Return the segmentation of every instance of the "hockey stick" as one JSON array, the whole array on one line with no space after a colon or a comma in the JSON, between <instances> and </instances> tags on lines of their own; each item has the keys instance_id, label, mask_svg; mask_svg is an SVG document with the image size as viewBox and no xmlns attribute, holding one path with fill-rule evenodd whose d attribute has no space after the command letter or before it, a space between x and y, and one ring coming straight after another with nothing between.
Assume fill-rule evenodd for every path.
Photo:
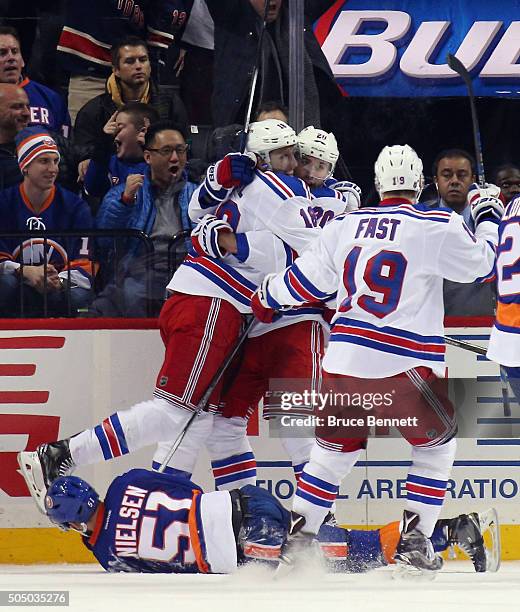
<instances>
[{"instance_id":1,"label":"hockey stick","mask_svg":"<svg viewBox=\"0 0 520 612\"><path fill-rule=\"evenodd\" d=\"M446 344L472 352L481 355L486 356L487 352L487 349L464 341L459 340L446 336L444 338Z\"/></svg>"},{"instance_id":2,"label":"hockey stick","mask_svg":"<svg viewBox=\"0 0 520 612\"><path fill-rule=\"evenodd\" d=\"M471 112L474 143L477 165L477 171L478 181L480 186L485 186L486 182L485 176L481 136L471 76L461 61L452 54L448 54L447 59L448 66L458 74L464 81L468 90ZM511 416L511 410L509 396L507 377L501 366L500 376L504 410L504 416Z\"/></svg>"},{"instance_id":3,"label":"hockey stick","mask_svg":"<svg viewBox=\"0 0 520 612\"><path fill-rule=\"evenodd\" d=\"M500 365L500 376L503 405L504 417L508 417L512 416L509 394L507 375L503 367ZM480 355L487 356L487 351L482 347L448 337L445 337L445 343Z\"/></svg>"},{"instance_id":4,"label":"hockey stick","mask_svg":"<svg viewBox=\"0 0 520 612\"><path fill-rule=\"evenodd\" d=\"M203 412L207 405L210 397L228 367L238 352L248 335L255 321L255 317L251 316L247 321L244 329L233 348L217 370L214 375L196 406L195 409L186 422L181 431L173 443L166 457L157 471L163 473L165 469L182 442L193 421Z\"/></svg>"},{"instance_id":5,"label":"hockey stick","mask_svg":"<svg viewBox=\"0 0 520 612\"><path fill-rule=\"evenodd\" d=\"M244 153L246 148L247 138L251 121L251 117L253 104L259 72L262 50L263 41L266 28L269 3L269 0L265 0L264 5L263 18L257 49L254 69L250 87L248 104L240 146L240 153Z\"/></svg>"},{"instance_id":6,"label":"hockey stick","mask_svg":"<svg viewBox=\"0 0 520 612\"><path fill-rule=\"evenodd\" d=\"M448 66L458 74L464 81L468 90L471 112L474 143L477 165L477 173L479 185L484 186L486 182L484 169L483 154L480 130L476 108L475 99L471 76L460 60L452 54L448 54L447 59Z\"/></svg>"}]
</instances>

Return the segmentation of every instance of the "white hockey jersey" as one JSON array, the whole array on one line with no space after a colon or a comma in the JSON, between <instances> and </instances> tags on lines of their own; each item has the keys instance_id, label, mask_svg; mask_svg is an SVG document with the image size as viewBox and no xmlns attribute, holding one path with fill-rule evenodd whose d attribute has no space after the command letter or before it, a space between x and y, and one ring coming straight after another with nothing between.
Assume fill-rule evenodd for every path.
<instances>
[{"instance_id":1,"label":"white hockey jersey","mask_svg":"<svg viewBox=\"0 0 520 612\"><path fill-rule=\"evenodd\" d=\"M358 210L338 217L325 227L320 236L290 268L274 277L269 284L268 297L274 308L322 298L337 290L337 309L333 319L330 340L323 363L324 371L366 378L383 378L420 366L429 367L440 376L444 375L443 277L459 283L483 280L493 277L498 224L484 221L477 228L475 236L468 228L459 214L438 210L427 210L424 206L407 203L396 205L394 199L387 201L392 205Z\"/></svg>"},{"instance_id":2,"label":"white hockey jersey","mask_svg":"<svg viewBox=\"0 0 520 612\"><path fill-rule=\"evenodd\" d=\"M520 197L517 197L508 204L499 227L499 243L497 249L496 273L497 277L497 307L496 320L493 327L487 354L488 358L503 365L513 367L520 366Z\"/></svg>"},{"instance_id":3,"label":"white hockey jersey","mask_svg":"<svg viewBox=\"0 0 520 612\"><path fill-rule=\"evenodd\" d=\"M227 221L237 233L238 254L218 259L200 256L193 251L189 253L170 281L167 289L190 294L224 298L231 303L242 313L251 313L250 299L265 274L285 269L319 234L323 225L344 209L345 200L340 197L321 198L311 201L311 194L303 181L286 175L257 171L254 181L242 190L234 192L232 196L218 207L216 214ZM323 305L313 300L315 304L305 304L285 313L281 320L276 323L276 327L287 325L303 318L322 321ZM192 220L209 209L200 209L195 193L192 201L196 205L189 207ZM251 335L257 335L275 328L258 325Z\"/></svg>"}]
</instances>

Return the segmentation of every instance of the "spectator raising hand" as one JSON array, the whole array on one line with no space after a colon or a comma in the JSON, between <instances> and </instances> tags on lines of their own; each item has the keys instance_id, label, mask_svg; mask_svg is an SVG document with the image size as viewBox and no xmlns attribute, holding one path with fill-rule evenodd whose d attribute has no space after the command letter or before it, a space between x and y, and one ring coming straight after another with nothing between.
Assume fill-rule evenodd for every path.
<instances>
[{"instance_id":1,"label":"spectator raising hand","mask_svg":"<svg viewBox=\"0 0 520 612\"><path fill-rule=\"evenodd\" d=\"M130 174L127 178L124 191L121 200L126 204L134 204L139 189L143 186L144 182L144 175L140 174Z\"/></svg>"}]
</instances>

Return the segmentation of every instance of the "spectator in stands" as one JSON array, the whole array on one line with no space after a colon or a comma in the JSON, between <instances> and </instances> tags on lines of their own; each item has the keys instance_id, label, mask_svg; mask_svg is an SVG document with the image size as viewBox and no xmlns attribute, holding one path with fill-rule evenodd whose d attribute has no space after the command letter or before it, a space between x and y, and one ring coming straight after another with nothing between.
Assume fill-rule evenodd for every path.
<instances>
[{"instance_id":1,"label":"spectator in stands","mask_svg":"<svg viewBox=\"0 0 520 612\"><path fill-rule=\"evenodd\" d=\"M157 313L165 296L165 288L171 273L168 264L168 248L171 237L184 230L191 230L191 223L188 216L188 206L191 196L197 185L187 180L186 169L188 146L183 128L171 122L157 122L148 129L145 136L144 155L148 168L144 175L139 174L129 175L125 184L116 185L106 194L96 218L97 227L104 229L139 229L151 238L155 249L153 265L152 296L146 296L146 273L148 262L138 258L138 244L130 248L129 254L122 263L124 280L119 286L113 281L94 302L91 309L94 314L105 316L143 316L147 314L148 298L152 299ZM176 252L179 257L186 252L186 240L177 244Z\"/></svg>"},{"instance_id":2,"label":"spectator in stands","mask_svg":"<svg viewBox=\"0 0 520 612\"><path fill-rule=\"evenodd\" d=\"M112 64L113 72L106 84L106 92L93 98L82 107L77 116L74 128L76 143L87 148L92 155L97 140L103 133L103 128L112 115L126 103L135 101L152 105L158 113L160 118L174 121L182 126L186 125L187 119L185 109L178 95L172 97L159 91L151 78L151 67L147 44L143 40L130 36L117 43L112 49ZM83 178L87 164L83 161L80 171L80 178Z\"/></svg>"},{"instance_id":3,"label":"spectator in stands","mask_svg":"<svg viewBox=\"0 0 520 612\"><path fill-rule=\"evenodd\" d=\"M213 119L216 127L244 121L251 78L257 55L257 49L264 8L264 0L205 0L215 25L214 83L212 101ZM341 102L341 96L335 82L329 65L313 32L312 23L333 4L333 0L306 0L305 5L305 28L304 39L305 125L323 126L330 131L336 127L333 123L335 109ZM288 102L289 60L289 24L287 3L277 0L270 0L267 18L267 26L263 42L262 58L257 86L256 105L264 100L280 100L284 103Z\"/></svg>"},{"instance_id":4,"label":"spectator in stands","mask_svg":"<svg viewBox=\"0 0 520 612\"><path fill-rule=\"evenodd\" d=\"M104 127L102 135L96 144L94 151L84 178L84 188L88 196L103 197L111 187L125 182L128 174L144 174L146 167L143 154L144 135L149 126L159 120L158 114L152 106L138 102L131 102L124 105L112 115Z\"/></svg>"},{"instance_id":5,"label":"spectator in stands","mask_svg":"<svg viewBox=\"0 0 520 612\"><path fill-rule=\"evenodd\" d=\"M501 194L506 204L510 202L514 197L520 194L520 168L512 164L504 164L496 169L494 176L494 182L501 190Z\"/></svg>"},{"instance_id":6,"label":"spectator in stands","mask_svg":"<svg viewBox=\"0 0 520 612\"><path fill-rule=\"evenodd\" d=\"M25 65L21 52L19 36L15 29L7 26L0 26L0 83L8 83L15 84L24 89L29 99L30 113L29 125L41 125L52 132L61 133L65 136L69 135L71 125L66 103L59 94L45 86L22 75L22 71Z\"/></svg>"},{"instance_id":7,"label":"spectator in stands","mask_svg":"<svg viewBox=\"0 0 520 612\"><path fill-rule=\"evenodd\" d=\"M21 182L22 178L18 164L16 153L15 136L19 131L27 126L30 118L29 103L27 96L24 90L13 84L0 83L0 190Z\"/></svg>"},{"instance_id":8,"label":"spectator in stands","mask_svg":"<svg viewBox=\"0 0 520 612\"><path fill-rule=\"evenodd\" d=\"M461 149L447 149L439 153L434 161L432 171L439 198L428 204L429 207L455 211L462 216L466 224L471 230L475 229L468 201L468 194L470 187L476 180L476 164L474 158L467 152ZM493 315L496 301L496 292L494 283L474 283L464 284L444 281L444 302L446 315L461 316L470 316Z\"/></svg>"},{"instance_id":9,"label":"spectator in stands","mask_svg":"<svg viewBox=\"0 0 520 612\"><path fill-rule=\"evenodd\" d=\"M263 103L257 108L255 117L255 121L261 121L267 119L278 119L288 124L289 112L287 106L277 101L268 101Z\"/></svg>"},{"instance_id":10,"label":"spectator in stands","mask_svg":"<svg viewBox=\"0 0 520 612\"><path fill-rule=\"evenodd\" d=\"M194 0L190 14L180 45L180 51L174 69L180 80L180 88L181 96L187 108L190 124L199 125L212 125L211 108L211 95L213 87L214 39L214 24L207 7L205 0Z\"/></svg>"},{"instance_id":11,"label":"spectator in stands","mask_svg":"<svg viewBox=\"0 0 520 612\"><path fill-rule=\"evenodd\" d=\"M111 74L111 49L116 41L132 35L144 39L153 51L152 63L155 75L159 72L158 67L164 53L170 44L182 34L193 0L140 0L121 2L102 0L92 0L85 2L76 0L66 2L65 23L58 45L62 67L71 74L69 89L69 109L74 122L77 113L88 101L104 91L106 78ZM102 125L106 122L112 111L106 118Z\"/></svg>"},{"instance_id":12,"label":"spectator in stands","mask_svg":"<svg viewBox=\"0 0 520 612\"><path fill-rule=\"evenodd\" d=\"M0 224L2 232L27 231L27 239L0 237L0 311L3 316L15 316L23 309L24 313L32 316L45 314L58 315L76 314L78 309L86 307L91 297L92 268L88 260L88 238L67 238L59 235L61 230L90 230L93 222L88 205L76 195L55 184L60 156L56 143L42 127L36 126L23 129L16 136L16 150L23 182L0 192ZM42 237L31 237L31 231L51 231L46 244ZM22 283L22 300L20 284Z\"/></svg>"}]
</instances>

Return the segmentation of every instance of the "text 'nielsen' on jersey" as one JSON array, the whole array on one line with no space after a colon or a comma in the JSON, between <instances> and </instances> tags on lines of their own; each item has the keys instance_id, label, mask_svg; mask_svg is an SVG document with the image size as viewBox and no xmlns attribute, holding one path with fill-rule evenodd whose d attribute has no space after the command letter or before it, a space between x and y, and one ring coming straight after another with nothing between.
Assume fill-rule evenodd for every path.
<instances>
[{"instance_id":1,"label":"text 'nielsen' on jersey","mask_svg":"<svg viewBox=\"0 0 520 612\"><path fill-rule=\"evenodd\" d=\"M333 321L330 342L323 364L325 371L365 378L379 378L391 376L417 366L425 366L444 376L443 278L459 282L483 281L493 276L497 225L490 222L480 223L474 236L458 214L439 210L426 210L422 205L404 204L359 210L338 217L325 227L319 239L284 273L273 278L269 285L269 296L280 305L290 305L313 299L318 300L337 290L337 309Z\"/></svg>"},{"instance_id":2,"label":"text 'nielsen' on jersey","mask_svg":"<svg viewBox=\"0 0 520 612\"><path fill-rule=\"evenodd\" d=\"M231 500L228 491L203 494L199 486L184 478L137 469L133 469L114 480L109 488L95 527L91 536L83 541L105 569L112 572L211 573L232 573L237 567L236 543L231 521Z\"/></svg>"}]
</instances>

